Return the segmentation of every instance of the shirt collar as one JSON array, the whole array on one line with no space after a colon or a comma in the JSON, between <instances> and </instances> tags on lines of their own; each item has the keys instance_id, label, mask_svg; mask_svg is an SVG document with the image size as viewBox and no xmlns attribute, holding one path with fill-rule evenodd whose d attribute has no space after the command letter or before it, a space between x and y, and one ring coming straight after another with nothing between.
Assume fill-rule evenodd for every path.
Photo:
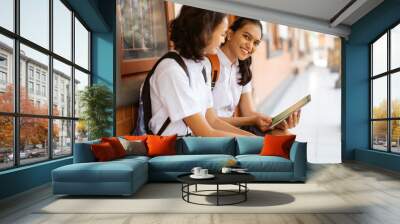
<instances>
[{"instance_id":1,"label":"shirt collar","mask_svg":"<svg viewBox=\"0 0 400 224\"><path fill-rule=\"evenodd\" d=\"M231 67L233 65L238 66L239 64L238 60L234 61L236 62L232 64L228 57L225 54L219 47L217 50L218 59L219 58L221 63L226 66Z\"/></svg>"},{"instance_id":2,"label":"shirt collar","mask_svg":"<svg viewBox=\"0 0 400 224\"><path fill-rule=\"evenodd\" d=\"M187 66L188 70L194 69L197 70L197 69L201 71L202 70L204 66L204 62L202 62L206 59L201 60L198 62L194 61L193 59L189 59L184 57L182 57L184 61Z\"/></svg>"}]
</instances>

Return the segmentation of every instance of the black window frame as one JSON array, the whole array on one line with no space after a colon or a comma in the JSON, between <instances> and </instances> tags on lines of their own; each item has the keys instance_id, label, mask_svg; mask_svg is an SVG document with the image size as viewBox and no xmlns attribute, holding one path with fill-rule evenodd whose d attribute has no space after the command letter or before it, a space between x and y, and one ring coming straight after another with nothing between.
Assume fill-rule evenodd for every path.
<instances>
[{"instance_id":1,"label":"black window frame","mask_svg":"<svg viewBox=\"0 0 400 224\"><path fill-rule=\"evenodd\" d=\"M400 25L400 21L397 21L388 28L374 39L368 44L369 50L369 113L369 149L375 151L390 153L398 155L400 152L393 152L392 150L391 121L400 121L400 117L392 117L391 104L392 104L391 95L391 83L392 75L394 75L400 71L400 67L395 68L391 70L391 30L396 27ZM373 81L377 79L382 77L386 77L387 93L387 114L386 118L373 118ZM386 34L387 36L387 64L386 71L382 73L374 75L373 72L373 44ZM374 148L373 129L373 122L377 121L386 121L387 131L387 136L386 140L387 150L385 151Z\"/></svg>"},{"instance_id":2,"label":"black window frame","mask_svg":"<svg viewBox=\"0 0 400 224\"><path fill-rule=\"evenodd\" d=\"M71 11L71 59L64 58L53 51L53 0L48 0L49 4L49 42L48 49L39 45L20 35L20 0L13 0L14 19L14 30L12 31L0 26L0 34L13 40L13 63L12 67L14 82L14 108L13 112L4 112L0 111L0 116L11 117L13 121L13 166L0 168L0 172L26 166L47 162L53 160L57 160L73 156L75 139L75 130L76 122L80 118L75 116L75 108L72 107L70 116L53 116L53 58L71 67L71 83L75 82L75 69L76 69L88 75L89 79L88 85L92 86L92 66L91 56L92 42L91 44L92 31L80 16L72 8L65 0L59 0L67 9ZM48 111L47 115L30 114L22 113L20 111L20 43L48 56L49 60L48 65L48 83L47 87L48 95ZM21 164L20 159L20 118L42 118L47 119L48 125L48 134L47 139L48 143L48 158L36 162ZM58 120L71 121L71 154L54 157L53 153L54 149L52 142L53 138L53 122ZM88 70L75 63L75 18L81 23L88 32ZM76 96L74 84L72 84L72 100L71 105L74 105ZM36 71L34 69L34 81ZM30 74L26 74L28 80Z\"/></svg>"}]
</instances>

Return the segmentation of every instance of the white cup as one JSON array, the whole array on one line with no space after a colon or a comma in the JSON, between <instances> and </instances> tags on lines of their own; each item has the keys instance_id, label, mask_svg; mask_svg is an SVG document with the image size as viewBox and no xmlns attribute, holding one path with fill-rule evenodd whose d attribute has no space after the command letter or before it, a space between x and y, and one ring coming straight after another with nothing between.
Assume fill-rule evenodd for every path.
<instances>
[{"instance_id":1,"label":"white cup","mask_svg":"<svg viewBox=\"0 0 400 224\"><path fill-rule=\"evenodd\" d=\"M200 172L200 176L207 176L208 174L208 169L201 169Z\"/></svg>"},{"instance_id":2,"label":"white cup","mask_svg":"<svg viewBox=\"0 0 400 224\"><path fill-rule=\"evenodd\" d=\"M202 170L202 167L196 167L192 168L191 172L195 175L199 176L200 175L201 175L200 171Z\"/></svg>"},{"instance_id":3,"label":"white cup","mask_svg":"<svg viewBox=\"0 0 400 224\"><path fill-rule=\"evenodd\" d=\"M231 168L227 167L222 167L222 168L221 172L224 173L229 173L233 170Z\"/></svg>"}]
</instances>

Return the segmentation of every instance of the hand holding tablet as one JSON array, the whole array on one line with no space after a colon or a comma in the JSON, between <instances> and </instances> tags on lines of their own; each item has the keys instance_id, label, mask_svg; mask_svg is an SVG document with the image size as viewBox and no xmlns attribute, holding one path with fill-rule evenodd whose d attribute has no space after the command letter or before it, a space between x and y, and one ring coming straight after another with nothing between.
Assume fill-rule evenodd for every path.
<instances>
[{"instance_id":1,"label":"hand holding tablet","mask_svg":"<svg viewBox=\"0 0 400 224\"><path fill-rule=\"evenodd\" d=\"M272 123L270 127L271 129L287 118L294 112L298 110L304 106L311 101L311 96L310 94L308 95L297 102L282 112L272 118Z\"/></svg>"}]
</instances>

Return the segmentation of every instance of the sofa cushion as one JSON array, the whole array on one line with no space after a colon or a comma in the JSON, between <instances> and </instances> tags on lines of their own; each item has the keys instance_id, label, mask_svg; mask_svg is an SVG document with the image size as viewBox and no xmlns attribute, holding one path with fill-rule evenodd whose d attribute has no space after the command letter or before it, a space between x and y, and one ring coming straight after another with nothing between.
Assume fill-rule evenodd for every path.
<instances>
[{"instance_id":1,"label":"sofa cushion","mask_svg":"<svg viewBox=\"0 0 400 224\"><path fill-rule=\"evenodd\" d=\"M104 162L80 163L72 164L57 168L52 172L53 176L53 181L62 182L128 182L132 181L132 177L134 173L139 172L147 172L147 162L137 159L133 159L127 160L121 159L123 160L119 160Z\"/></svg>"},{"instance_id":2,"label":"sofa cushion","mask_svg":"<svg viewBox=\"0 0 400 224\"><path fill-rule=\"evenodd\" d=\"M131 175L133 170L131 166L122 163L102 162L96 163L84 163L72 164L58 168L53 171L53 180L61 182L108 182L106 181L115 182L124 182L131 181Z\"/></svg>"},{"instance_id":3,"label":"sofa cushion","mask_svg":"<svg viewBox=\"0 0 400 224\"><path fill-rule=\"evenodd\" d=\"M153 156L171 155L175 155L176 153L176 141L177 137L176 135L170 136L163 136L149 135L146 140L148 151L148 156L155 157Z\"/></svg>"},{"instance_id":4,"label":"sofa cushion","mask_svg":"<svg viewBox=\"0 0 400 224\"><path fill-rule=\"evenodd\" d=\"M278 136L270 135L265 135L264 140L264 144L262 149L260 153L260 155L265 156L278 156L283 157L287 159L290 159L289 155L290 153L290 149L294 141L295 141L296 135L282 135Z\"/></svg>"},{"instance_id":5,"label":"sofa cushion","mask_svg":"<svg viewBox=\"0 0 400 224\"><path fill-rule=\"evenodd\" d=\"M100 142L100 140L94 140L92 141L85 142L79 143L75 143L74 151L73 156L73 162L76 163L95 162L96 160L92 151L91 150L91 145L94 144L99 144Z\"/></svg>"},{"instance_id":6,"label":"sofa cushion","mask_svg":"<svg viewBox=\"0 0 400 224\"><path fill-rule=\"evenodd\" d=\"M247 168L249 172L292 172L293 170L293 163L289 160L282 157L272 156L249 155L239 155L235 157L238 161L241 168Z\"/></svg>"},{"instance_id":7,"label":"sofa cushion","mask_svg":"<svg viewBox=\"0 0 400 224\"><path fill-rule=\"evenodd\" d=\"M136 160L138 161L147 162L149 162L147 161L151 158L146 156L133 155L129 155L131 156L126 156L126 157L115 160L112 162L125 162L129 163Z\"/></svg>"},{"instance_id":8,"label":"sofa cushion","mask_svg":"<svg viewBox=\"0 0 400 224\"><path fill-rule=\"evenodd\" d=\"M154 157L149 160L149 170L152 172L158 171L169 172L173 171L174 172L191 172L192 167L202 167L208 169L212 172L216 172L220 170L226 164L229 159L236 159L230 155L220 155L210 154L208 155L184 155L164 156Z\"/></svg>"},{"instance_id":9,"label":"sofa cushion","mask_svg":"<svg viewBox=\"0 0 400 224\"><path fill-rule=\"evenodd\" d=\"M143 135L141 136L123 136L123 138L130 141L134 141L139 140L145 142L147 138L147 135Z\"/></svg>"},{"instance_id":10,"label":"sofa cushion","mask_svg":"<svg viewBox=\"0 0 400 224\"><path fill-rule=\"evenodd\" d=\"M113 160L118 158L115 151L110 143L106 142L104 142L97 144L93 144L91 145L91 149L96 159L96 161L100 161L100 162Z\"/></svg>"},{"instance_id":11,"label":"sofa cushion","mask_svg":"<svg viewBox=\"0 0 400 224\"><path fill-rule=\"evenodd\" d=\"M230 137L183 137L182 140L182 147L177 147L177 154L191 155L208 154L216 154L235 155L235 142L234 138Z\"/></svg>"},{"instance_id":12,"label":"sofa cushion","mask_svg":"<svg viewBox=\"0 0 400 224\"><path fill-rule=\"evenodd\" d=\"M263 146L264 140L264 138L262 137L237 137L236 140L237 141L236 148L236 155L253 154L259 154Z\"/></svg>"},{"instance_id":13,"label":"sofa cushion","mask_svg":"<svg viewBox=\"0 0 400 224\"><path fill-rule=\"evenodd\" d=\"M110 143L114 151L117 158L121 158L126 156L126 152L124 148L119 139L120 138L114 137L104 137L100 140L103 142L107 142Z\"/></svg>"},{"instance_id":14,"label":"sofa cushion","mask_svg":"<svg viewBox=\"0 0 400 224\"><path fill-rule=\"evenodd\" d=\"M127 157L128 156L131 155L135 155L146 156L147 154L147 149L145 144L146 143L140 140L127 140L121 137L119 139L126 152Z\"/></svg>"}]
</instances>

